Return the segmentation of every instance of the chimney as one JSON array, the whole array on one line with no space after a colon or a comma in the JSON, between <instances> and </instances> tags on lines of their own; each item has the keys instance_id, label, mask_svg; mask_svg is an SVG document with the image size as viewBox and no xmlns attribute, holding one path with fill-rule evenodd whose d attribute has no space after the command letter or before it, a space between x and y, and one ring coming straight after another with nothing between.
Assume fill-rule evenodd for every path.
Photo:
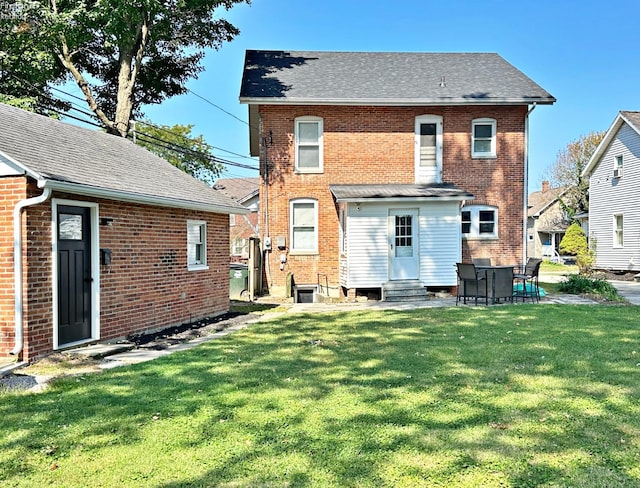
<instances>
[{"instance_id":1,"label":"chimney","mask_svg":"<svg viewBox=\"0 0 640 488\"><path fill-rule=\"evenodd\" d=\"M542 192L545 193L549 190L549 181L545 180L543 181L542 182Z\"/></svg>"}]
</instances>

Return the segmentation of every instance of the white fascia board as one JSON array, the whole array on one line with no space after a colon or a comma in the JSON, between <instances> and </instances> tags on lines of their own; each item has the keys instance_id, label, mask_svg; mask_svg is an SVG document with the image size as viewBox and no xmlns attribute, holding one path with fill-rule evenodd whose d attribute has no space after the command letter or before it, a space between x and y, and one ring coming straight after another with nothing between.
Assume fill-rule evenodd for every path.
<instances>
[{"instance_id":1,"label":"white fascia board","mask_svg":"<svg viewBox=\"0 0 640 488\"><path fill-rule=\"evenodd\" d=\"M241 206L230 206L209 204L198 202L148 195L138 194L71 183L49 180L40 178L37 185L42 188L50 188L55 191L67 192L73 194L126 202L156 206L208 212L212 213L245 215L251 212L248 208Z\"/></svg>"},{"instance_id":2,"label":"white fascia board","mask_svg":"<svg viewBox=\"0 0 640 488\"><path fill-rule=\"evenodd\" d=\"M582 176L587 177L591 174L599 162L600 159L612 141L617 132L623 123L628 123L619 112L615 119L591 157L585 168L583 169Z\"/></svg>"},{"instance_id":3,"label":"white fascia board","mask_svg":"<svg viewBox=\"0 0 640 488\"><path fill-rule=\"evenodd\" d=\"M349 203L375 203L382 202L386 203L390 202L403 203L409 200L412 202L433 202L456 201L465 201L474 200L476 197L469 196L451 197L453 196L445 197L438 197L436 196L432 197L390 197L386 198L368 197L350 197L335 200L340 203L342 202Z\"/></svg>"},{"instance_id":4,"label":"white fascia board","mask_svg":"<svg viewBox=\"0 0 640 488\"><path fill-rule=\"evenodd\" d=\"M470 98L426 99L414 98L416 99L382 99L378 98L370 99L329 99L280 98L240 97L239 101L244 104L255 105L333 105L356 106L438 106L461 105L528 105L534 103L542 105L545 104L553 104L556 100L534 100L510 98L498 99L484 98L474 99Z\"/></svg>"},{"instance_id":5,"label":"white fascia board","mask_svg":"<svg viewBox=\"0 0 640 488\"><path fill-rule=\"evenodd\" d=\"M9 156L5 152L0 151L0 175L5 176L16 176L25 175L33 177L35 179L39 179L40 175L30 170L24 165Z\"/></svg>"}]
</instances>

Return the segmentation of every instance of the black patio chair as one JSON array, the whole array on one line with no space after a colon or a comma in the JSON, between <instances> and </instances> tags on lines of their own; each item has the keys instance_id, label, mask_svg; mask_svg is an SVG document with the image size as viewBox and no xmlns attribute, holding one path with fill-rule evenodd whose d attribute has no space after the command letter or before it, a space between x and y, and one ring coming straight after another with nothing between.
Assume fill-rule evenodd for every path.
<instances>
[{"instance_id":1,"label":"black patio chair","mask_svg":"<svg viewBox=\"0 0 640 488\"><path fill-rule=\"evenodd\" d=\"M457 268L458 282L456 301L456 307L462 297L465 305L467 298L474 298L476 306L478 303L478 298L484 298L486 306L488 303L488 291L486 273L479 273L474 264L470 263L456 263Z\"/></svg>"},{"instance_id":2,"label":"black patio chair","mask_svg":"<svg viewBox=\"0 0 640 488\"><path fill-rule=\"evenodd\" d=\"M490 266L492 265L491 258L473 258L472 260L474 265L479 267L486 266Z\"/></svg>"},{"instance_id":3,"label":"black patio chair","mask_svg":"<svg viewBox=\"0 0 640 488\"><path fill-rule=\"evenodd\" d=\"M528 298L534 299L539 303L540 295L538 281L539 271L542 261L540 258L529 258L523 270L514 274L514 281L522 283L522 290L518 289L517 296L522 297L523 302Z\"/></svg>"}]
</instances>

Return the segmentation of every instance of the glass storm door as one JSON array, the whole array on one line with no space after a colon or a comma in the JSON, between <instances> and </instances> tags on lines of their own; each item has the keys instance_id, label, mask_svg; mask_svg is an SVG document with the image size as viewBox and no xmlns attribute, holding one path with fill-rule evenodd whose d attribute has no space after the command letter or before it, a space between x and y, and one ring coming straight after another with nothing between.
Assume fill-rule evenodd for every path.
<instances>
[{"instance_id":1,"label":"glass storm door","mask_svg":"<svg viewBox=\"0 0 640 488\"><path fill-rule=\"evenodd\" d=\"M413 279L418 279L419 248L418 243L418 211L414 209L395 209L390 211L389 223L390 231L390 280Z\"/></svg>"}]
</instances>

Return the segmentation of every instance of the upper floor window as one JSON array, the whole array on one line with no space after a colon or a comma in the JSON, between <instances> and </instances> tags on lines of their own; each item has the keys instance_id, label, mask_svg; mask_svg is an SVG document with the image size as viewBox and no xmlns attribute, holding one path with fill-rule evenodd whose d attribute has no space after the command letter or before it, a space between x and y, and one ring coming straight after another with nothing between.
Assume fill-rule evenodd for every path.
<instances>
[{"instance_id":1,"label":"upper floor window","mask_svg":"<svg viewBox=\"0 0 640 488\"><path fill-rule=\"evenodd\" d=\"M496 207L481 205L470 205L463 207L461 214L462 236L468 238L498 238L497 228L498 220L498 212Z\"/></svg>"},{"instance_id":2,"label":"upper floor window","mask_svg":"<svg viewBox=\"0 0 640 488\"><path fill-rule=\"evenodd\" d=\"M442 166L442 141L443 119L441 116L433 115L420 115L415 118L415 156L414 154L415 173L414 177L416 183L439 183L441 180Z\"/></svg>"},{"instance_id":3,"label":"upper floor window","mask_svg":"<svg viewBox=\"0 0 640 488\"><path fill-rule=\"evenodd\" d=\"M206 222L202 221L187 221L187 265L189 270L202 269L207 269L206 252Z\"/></svg>"},{"instance_id":4,"label":"upper floor window","mask_svg":"<svg viewBox=\"0 0 640 488\"><path fill-rule=\"evenodd\" d=\"M295 119L295 169L297 172L318 173L323 171L323 119L318 117L306 116Z\"/></svg>"},{"instance_id":5,"label":"upper floor window","mask_svg":"<svg viewBox=\"0 0 640 488\"><path fill-rule=\"evenodd\" d=\"M496 157L496 120L488 118L480 118L472 120L472 157L477 158L492 158Z\"/></svg>"},{"instance_id":6,"label":"upper floor window","mask_svg":"<svg viewBox=\"0 0 640 488\"><path fill-rule=\"evenodd\" d=\"M619 248L623 247L623 227L624 223L622 214L617 214L613 216L614 220L614 228L613 247L617 247Z\"/></svg>"},{"instance_id":7,"label":"upper floor window","mask_svg":"<svg viewBox=\"0 0 640 488\"><path fill-rule=\"evenodd\" d=\"M318 234L317 229L318 225L317 206L317 201L310 199L297 199L290 202L290 221L291 223L290 232L291 252L302 252L317 253L318 247Z\"/></svg>"},{"instance_id":8,"label":"upper floor window","mask_svg":"<svg viewBox=\"0 0 640 488\"><path fill-rule=\"evenodd\" d=\"M619 178L622 176L623 164L623 155L619 155L615 157L614 176L614 178Z\"/></svg>"}]
</instances>

